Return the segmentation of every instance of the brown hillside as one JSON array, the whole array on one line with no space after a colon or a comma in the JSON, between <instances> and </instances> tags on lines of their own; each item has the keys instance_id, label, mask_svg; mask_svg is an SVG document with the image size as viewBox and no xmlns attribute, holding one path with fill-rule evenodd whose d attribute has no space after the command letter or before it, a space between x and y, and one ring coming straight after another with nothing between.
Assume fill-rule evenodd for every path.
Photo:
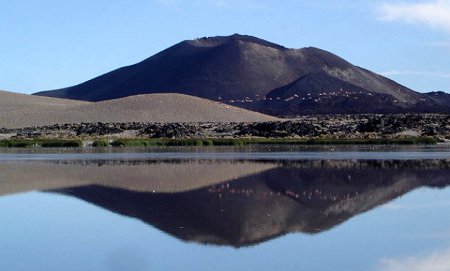
<instances>
[{"instance_id":1,"label":"brown hillside","mask_svg":"<svg viewBox=\"0 0 450 271\"><path fill-rule=\"evenodd\" d=\"M35 96L11 93L1 91L0 96L0 127L7 128L14 128L34 126L42 126L56 124L90 122L207 122L242 122L275 120L276 118L243 109L196 97L179 94L152 94L135 96L95 103L59 99Z\"/></svg>"}]
</instances>

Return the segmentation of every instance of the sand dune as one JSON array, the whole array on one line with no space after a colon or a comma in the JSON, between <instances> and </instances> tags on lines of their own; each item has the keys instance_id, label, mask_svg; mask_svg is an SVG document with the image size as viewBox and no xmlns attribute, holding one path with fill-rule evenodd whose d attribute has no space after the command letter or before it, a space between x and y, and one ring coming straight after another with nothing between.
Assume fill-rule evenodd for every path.
<instances>
[{"instance_id":1,"label":"sand dune","mask_svg":"<svg viewBox=\"0 0 450 271\"><path fill-rule=\"evenodd\" d=\"M0 91L0 128L16 128L34 126L42 126L56 124L90 122L204 122L242 122L275 120L276 118L262 114L204 99L186 95L170 93L166 94L152 94L133 96L124 98L93 103L36 96Z\"/></svg>"}]
</instances>

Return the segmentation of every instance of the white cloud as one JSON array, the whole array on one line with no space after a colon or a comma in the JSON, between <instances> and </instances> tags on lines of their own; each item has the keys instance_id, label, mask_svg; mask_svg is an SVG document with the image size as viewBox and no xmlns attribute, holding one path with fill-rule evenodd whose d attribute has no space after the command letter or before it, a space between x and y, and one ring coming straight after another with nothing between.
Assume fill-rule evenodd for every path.
<instances>
[{"instance_id":1,"label":"white cloud","mask_svg":"<svg viewBox=\"0 0 450 271\"><path fill-rule=\"evenodd\" d=\"M390 22L395 21L418 24L423 24L450 32L450 0L436 0L432 1L411 3L406 2L394 3L383 3L380 9L381 14L380 18L381 20Z\"/></svg>"},{"instance_id":2,"label":"white cloud","mask_svg":"<svg viewBox=\"0 0 450 271\"><path fill-rule=\"evenodd\" d=\"M380 75L387 76L405 75L422 76L431 77L446 78L450 78L450 73L442 72L423 71L403 70L393 70L389 71L379 72Z\"/></svg>"},{"instance_id":3,"label":"white cloud","mask_svg":"<svg viewBox=\"0 0 450 271\"><path fill-rule=\"evenodd\" d=\"M381 271L444 271L450 271L450 248L449 250L438 252L432 253L432 254L420 257L412 257L401 259L385 259L381 261Z\"/></svg>"}]
</instances>

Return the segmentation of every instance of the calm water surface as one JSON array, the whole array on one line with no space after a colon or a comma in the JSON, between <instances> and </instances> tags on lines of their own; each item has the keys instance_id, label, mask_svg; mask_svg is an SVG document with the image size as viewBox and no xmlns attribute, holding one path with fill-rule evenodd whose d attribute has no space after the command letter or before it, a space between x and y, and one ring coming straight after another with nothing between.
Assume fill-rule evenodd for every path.
<instances>
[{"instance_id":1,"label":"calm water surface","mask_svg":"<svg viewBox=\"0 0 450 271\"><path fill-rule=\"evenodd\" d=\"M39 150L1 150L0 158L0 270L299 270L450 270L450 172L450 148L445 146L423 147L290 147L167 149L134 149L98 151Z\"/></svg>"}]
</instances>

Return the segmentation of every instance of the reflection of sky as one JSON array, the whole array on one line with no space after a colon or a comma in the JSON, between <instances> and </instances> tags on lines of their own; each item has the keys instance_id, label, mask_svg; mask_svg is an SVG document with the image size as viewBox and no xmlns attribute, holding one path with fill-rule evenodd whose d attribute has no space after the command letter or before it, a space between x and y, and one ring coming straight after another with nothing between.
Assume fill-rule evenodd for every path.
<instances>
[{"instance_id":1,"label":"reflection of sky","mask_svg":"<svg viewBox=\"0 0 450 271\"><path fill-rule=\"evenodd\" d=\"M448 200L450 196L450 190L422 189L413 192L385 206L353 218L336 228L318 235L292 234L255 246L238 250L233 248L187 244L146 225L135 219L125 218L70 197L44 193L30 193L0 198L0 270L205 270L379 270L383 271L424 270L450 270L450 221Z\"/></svg>"},{"instance_id":2,"label":"reflection of sky","mask_svg":"<svg viewBox=\"0 0 450 271\"><path fill-rule=\"evenodd\" d=\"M409 257L402 259L386 259L382 261L382 266L379 270L386 271L442 271L446 271L450 270L450 249L434 252L428 255L422 256Z\"/></svg>"}]
</instances>

